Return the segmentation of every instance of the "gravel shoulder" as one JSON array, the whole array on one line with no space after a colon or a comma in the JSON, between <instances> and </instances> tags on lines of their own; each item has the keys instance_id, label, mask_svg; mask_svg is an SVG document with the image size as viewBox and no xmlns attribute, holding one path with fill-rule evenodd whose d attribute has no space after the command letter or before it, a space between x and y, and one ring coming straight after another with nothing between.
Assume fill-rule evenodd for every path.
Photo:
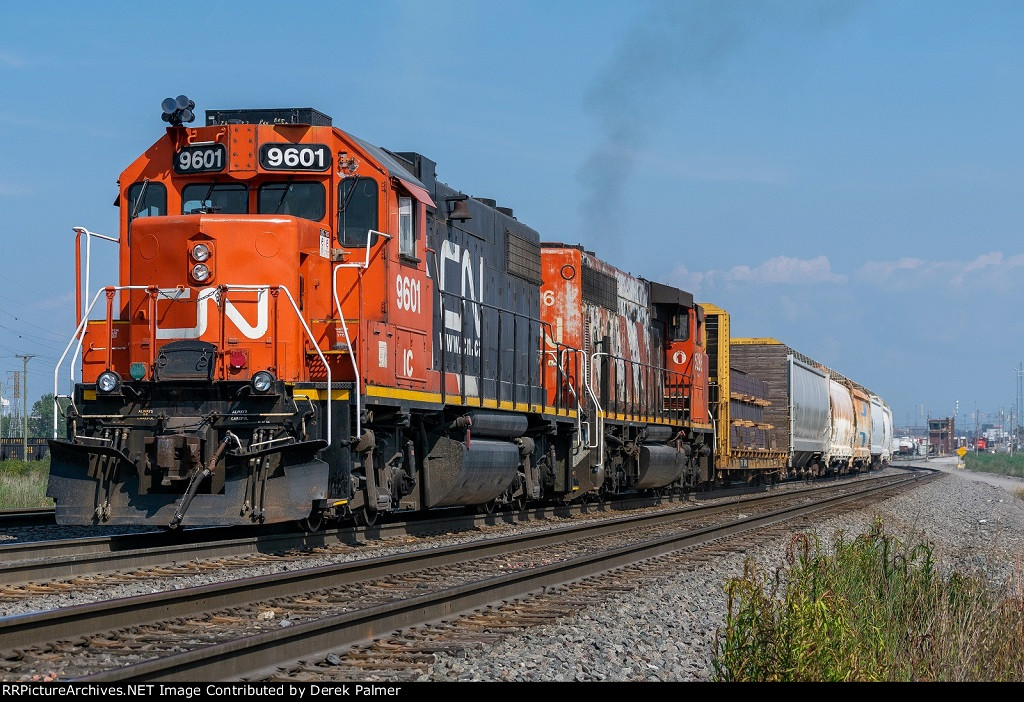
<instances>
[{"instance_id":1,"label":"gravel shoulder","mask_svg":"<svg viewBox=\"0 0 1024 702\"><path fill-rule=\"evenodd\" d=\"M482 645L471 645L452 654L437 653L429 670L419 679L439 681L703 681L712 679L711 661L716 631L723 623L726 610L725 580L741 575L747 558L771 571L782 564L789 538L772 536L751 547L717 551L714 557L684 565L671 572L638 579L635 590L612 594L601 604L545 625L533 627ZM926 533L942 566L981 575L995 585L1020 574L1020 565L1024 560L1024 501L986 478L1001 478L955 469L955 461L929 460L926 467L942 469L944 477L906 493L877 503L869 509L795 527L794 531L814 531L825 544L838 532L861 533L879 516L890 531L907 536ZM131 583L105 582L101 576L89 594L36 596L16 601L0 602L0 616L78 604L91 600L150 593L279 570L317 565L502 535L520 527L493 526L468 534L455 534L428 539L402 538L353 547L299 564L284 560L253 567L198 573L188 578L150 579ZM564 520L556 519L525 526L528 530L558 527ZM376 679L368 670L367 680Z\"/></svg>"},{"instance_id":2,"label":"gravel shoulder","mask_svg":"<svg viewBox=\"0 0 1024 702\"><path fill-rule=\"evenodd\" d=\"M771 570L782 564L787 540L775 538L745 552L728 554L666 576L639 583L636 590L609 598L605 605L506 638L497 644L453 655L439 655L430 673L422 680L543 681L603 680L626 681L703 681L712 679L711 661L716 629L722 625L727 607L723 584L729 578L741 575L746 557ZM944 477L907 493L877 503L870 509L826 520L812 529L823 540L830 540L838 530L854 535L866 529L877 515L890 531L907 536L926 533L942 566L980 575L995 585L1019 575L1024 552L1024 502L1002 488L970 477L974 475L951 466Z\"/></svg>"},{"instance_id":3,"label":"gravel shoulder","mask_svg":"<svg viewBox=\"0 0 1024 702\"><path fill-rule=\"evenodd\" d=\"M1011 492L1017 489L1024 488L1024 479L991 473L968 470L957 468L958 459L954 457L942 457L934 459L930 459L919 464L948 473L954 473L962 479L977 482L982 482Z\"/></svg>"}]
</instances>

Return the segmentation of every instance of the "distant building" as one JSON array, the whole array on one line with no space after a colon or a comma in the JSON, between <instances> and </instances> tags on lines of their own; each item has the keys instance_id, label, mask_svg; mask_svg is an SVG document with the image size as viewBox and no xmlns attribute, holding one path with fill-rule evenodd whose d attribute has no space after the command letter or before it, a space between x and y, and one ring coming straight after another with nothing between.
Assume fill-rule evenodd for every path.
<instances>
[{"instance_id":1,"label":"distant building","mask_svg":"<svg viewBox=\"0 0 1024 702\"><path fill-rule=\"evenodd\" d=\"M947 418L943 419L928 419L929 439L932 455L944 455L953 453L956 447L956 438L955 433L954 418Z\"/></svg>"}]
</instances>

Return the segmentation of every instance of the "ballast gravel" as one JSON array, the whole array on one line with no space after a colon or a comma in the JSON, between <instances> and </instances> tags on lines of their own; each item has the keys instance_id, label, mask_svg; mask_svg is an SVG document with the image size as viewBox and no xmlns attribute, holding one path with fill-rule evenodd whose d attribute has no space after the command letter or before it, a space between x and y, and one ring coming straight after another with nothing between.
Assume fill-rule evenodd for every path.
<instances>
[{"instance_id":1,"label":"ballast gravel","mask_svg":"<svg viewBox=\"0 0 1024 702\"><path fill-rule=\"evenodd\" d=\"M510 524L501 522L474 530L422 537L404 536L368 541L361 545L341 547L337 550L307 554L293 560L283 559L260 563L256 558L242 567L216 568L205 564L203 568L173 577L150 577L106 578L101 575L84 577L93 579L95 586L50 594L38 592L31 596L8 599L0 591L0 616L10 616L73 606L104 600L146 595L256 576L391 555L427 548L438 548L519 533L549 530L570 525L582 519L611 519L627 515L680 507L685 504L677 501L620 512L596 512L583 516L570 517L550 516L539 520ZM127 533L135 529L116 527L71 528L43 527L49 530L50 538L58 537L101 536L112 533ZM39 538L39 528L27 530L11 530L10 534L23 541L33 541ZM780 491L800 490L813 485L793 481L771 488ZM731 500L736 497L725 496L712 499L697 499L702 504L713 504ZM170 565L186 566L188 562L175 562ZM54 529L63 529L58 535Z\"/></svg>"},{"instance_id":2,"label":"ballast gravel","mask_svg":"<svg viewBox=\"0 0 1024 702\"><path fill-rule=\"evenodd\" d=\"M782 537L748 549L745 553L728 553L714 561L686 567L676 573L641 582L633 592L617 593L598 608L591 608L548 625L532 628L477 650L468 650L455 656L439 654L432 670L419 679L438 681L700 681L712 680L711 660L717 629L723 625L726 609L724 581L742 575L746 558L771 571L782 565L788 541ZM996 585L1018 575L1024 558L1024 501L1006 489L968 480L954 470L943 478L878 503L868 509L824 521L814 529L822 543L829 543L839 529L852 536L868 529L877 515L888 531L904 537L925 533L942 567L979 575Z\"/></svg>"},{"instance_id":3,"label":"ballast gravel","mask_svg":"<svg viewBox=\"0 0 1024 702\"><path fill-rule=\"evenodd\" d=\"M773 537L708 561L680 566L674 572L639 579L634 590L612 594L601 604L546 624L503 636L501 640L449 654L437 653L430 669L419 677L425 681L700 681L712 679L711 661L716 632L723 623L726 610L724 583L742 574L746 558L771 571L782 564L788 542L786 537ZM1018 574L1024 559L1024 501L1007 489L969 480L952 466L954 462L929 461L932 466L940 464L950 475L873 505L869 508L825 520L813 529L823 543L829 543L839 529L852 536L866 530L877 516L889 531L901 535L926 534L942 567L978 574L997 585ZM89 601L157 592L257 575L266 572L295 569L504 535L512 530L550 529L567 522L561 518L540 524L502 525L477 531L436 537L392 539L292 563L284 562L177 577L107 585L91 593L56 595L0 603L0 616L65 607ZM792 489L793 483L775 489Z\"/></svg>"}]
</instances>

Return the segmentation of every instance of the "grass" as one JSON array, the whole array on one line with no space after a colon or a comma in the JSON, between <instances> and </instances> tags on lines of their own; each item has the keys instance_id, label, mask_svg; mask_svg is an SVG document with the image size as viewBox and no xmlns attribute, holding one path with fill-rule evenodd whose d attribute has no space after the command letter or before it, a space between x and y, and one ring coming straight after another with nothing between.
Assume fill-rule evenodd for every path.
<instances>
[{"instance_id":1,"label":"grass","mask_svg":"<svg viewBox=\"0 0 1024 702\"><path fill-rule=\"evenodd\" d=\"M995 454L979 452L967 452L964 457L965 468L969 470L994 473L1010 476L1024 477L1024 455L1018 454L1011 455L1007 453L1001 453Z\"/></svg>"},{"instance_id":2,"label":"grass","mask_svg":"<svg viewBox=\"0 0 1024 702\"><path fill-rule=\"evenodd\" d=\"M49 457L39 461L31 461L9 460L0 462L0 509L52 507L54 502L45 495L49 465Z\"/></svg>"},{"instance_id":3,"label":"grass","mask_svg":"<svg viewBox=\"0 0 1024 702\"><path fill-rule=\"evenodd\" d=\"M748 561L743 576L727 582L728 610L725 627L718 632L713 667L717 679L728 681L1024 681L1024 607L1020 578L995 592L983 581L956 572L943 577L938 571L931 546L926 542L908 543L886 533L878 520L869 531L848 542L841 534L828 550L811 537L798 534L789 545L784 566L770 576Z\"/></svg>"}]
</instances>

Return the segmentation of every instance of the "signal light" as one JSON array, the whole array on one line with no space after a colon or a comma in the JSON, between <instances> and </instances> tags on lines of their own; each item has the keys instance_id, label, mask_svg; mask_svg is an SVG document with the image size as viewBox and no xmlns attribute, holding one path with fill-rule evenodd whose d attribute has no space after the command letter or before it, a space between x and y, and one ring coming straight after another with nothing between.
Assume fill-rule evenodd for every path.
<instances>
[{"instance_id":1,"label":"signal light","mask_svg":"<svg viewBox=\"0 0 1024 702\"><path fill-rule=\"evenodd\" d=\"M171 124L171 126L182 126L183 123L191 123L195 118L194 111L195 103L184 95L180 95L176 98L165 98L161 104L162 114L161 119Z\"/></svg>"},{"instance_id":2,"label":"signal light","mask_svg":"<svg viewBox=\"0 0 1024 702\"><path fill-rule=\"evenodd\" d=\"M139 362L133 362L130 367L130 375L134 380L139 381L145 378L147 369L146 364Z\"/></svg>"}]
</instances>

